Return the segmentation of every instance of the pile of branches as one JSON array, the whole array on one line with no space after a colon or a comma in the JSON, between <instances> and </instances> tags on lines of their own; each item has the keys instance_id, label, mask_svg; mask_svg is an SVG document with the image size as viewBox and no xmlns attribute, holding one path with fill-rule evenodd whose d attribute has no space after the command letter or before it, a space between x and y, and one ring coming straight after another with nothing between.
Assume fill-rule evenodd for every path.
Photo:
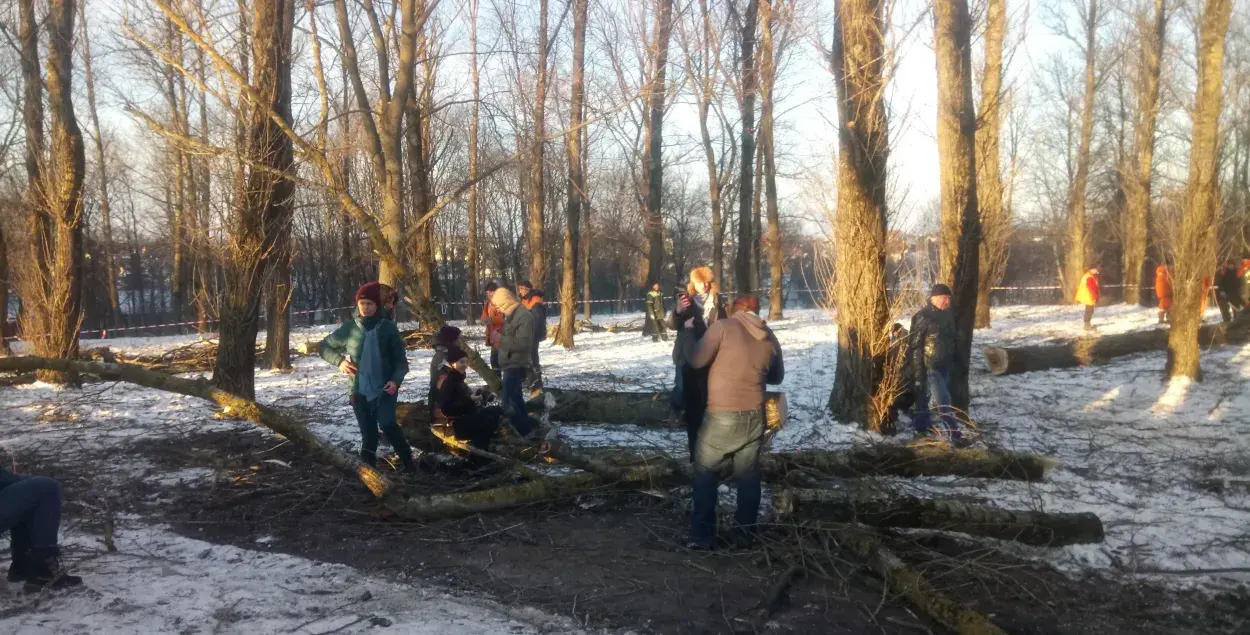
<instances>
[{"instance_id":1,"label":"pile of branches","mask_svg":"<svg viewBox=\"0 0 1250 635\"><path fill-rule=\"evenodd\" d=\"M933 500L867 492L845 487L868 475L907 477L943 475L1034 481L1042 480L1057 461L1023 453L882 444L837 451L812 451L766 454L761 462L764 478L774 486L778 518L833 531L839 545L868 564L897 594L904 596L940 623L962 634L977 635L1003 633L988 618L942 594L886 545L878 532L883 528L940 530L1046 547L1103 540L1102 524L1094 514L1062 514L1002 509L970 502ZM130 383L205 399L218 405L226 415L248 419L288 439L315 459L358 478L390 513L402 518L424 520L493 512L531 503L570 498L574 495L633 488L659 488L689 483L690 464L666 455L622 451L592 456L555 435L547 435L539 445L504 438L491 453L456 440L444 420L432 419L422 405L406 405L401 411L404 431L414 446L426 452L472 454L497 462L506 476L498 486L466 492L427 494L409 491L405 484L318 438L294 415L217 389L202 379L184 379L129 363L14 357L0 360L0 372L57 371ZM569 469L558 475L547 469L553 462Z\"/></svg>"}]
</instances>

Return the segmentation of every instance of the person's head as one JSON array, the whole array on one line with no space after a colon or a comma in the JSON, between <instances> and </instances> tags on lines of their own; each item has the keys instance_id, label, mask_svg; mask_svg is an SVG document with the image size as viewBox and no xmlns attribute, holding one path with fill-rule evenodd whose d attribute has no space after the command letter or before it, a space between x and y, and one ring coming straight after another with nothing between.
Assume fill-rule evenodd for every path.
<instances>
[{"instance_id":1,"label":"person's head","mask_svg":"<svg viewBox=\"0 0 1250 635\"><path fill-rule=\"evenodd\" d=\"M892 326L890 331L892 335L896 336L901 334L904 329L904 327L901 323L895 322Z\"/></svg>"},{"instance_id":2,"label":"person's head","mask_svg":"<svg viewBox=\"0 0 1250 635\"><path fill-rule=\"evenodd\" d=\"M936 308L940 310L945 310L949 309L951 303L952 293L951 289L946 284L936 284L931 291L929 302Z\"/></svg>"},{"instance_id":3,"label":"person's head","mask_svg":"<svg viewBox=\"0 0 1250 635\"><path fill-rule=\"evenodd\" d=\"M715 294L718 290L714 273L709 267L698 267L690 271L689 282L687 288L687 292L691 295Z\"/></svg>"},{"instance_id":4,"label":"person's head","mask_svg":"<svg viewBox=\"0 0 1250 635\"><path fill-rule=\"evenodd\" d=\"M1100 270L1098 266L1094 266L1089 268L1088 272L1092 275L1096 276L1100 275Z\"/></svg>"},{"instance_id":5,"label":"person's head","mask_svg":"<svg viewBox=\"0 0 1250 635\"><path fill-rule=\"evenodd\" d=\"M434 337L434 348L448 348L461 338L461 330L455 326L449 325L444 325L436 333Z\"/></svg>"},{"instance_id":6,"label":"person's head","mask_svg":"<svg viewBox=\"0 0 1250 635\"><path fill-rule=\"evenodd\" d=\"M1236 263L1232 257L1225 259L1224 264L1224 268L1232 269L1236 267Z\"/></svg>"},{"instance_id":7,"label":"person's head","mask_svg":"<svg viewBox=\"0 0 1250 635\"><path fill-rule=\"evenodd\" d=\"M468 367L468 360L467 355L463 350L458 347L452 346L448 350L445 356L445 363L463 374Z\"/></svg>"},{"instance_id":8,"label":"person's head","mask_svg":"<svg viewBox=\"0 0 1250 635\"><path fill-rule=\"evenodd\" d=\"M489 281L485 287L485 294L488 299L500 286L494 281Z\"/></svg>"},{"instance_id":9,"label":"person's head","mask_svg":"<svg viewBox=\"0 0 1250 635\"><path fill-rule=\"evenodd\" d=\"M516 310L520 303L516 297L510 290L500 287L493 292L490 297L491 304L498 310L506 315L509 315Z\"/></svg>"},{"instance_id":10,"label":"person's head","mask_svg":"<svg viewBox=\"0 0 1250 635\"><path fill-rule=\"evenodd\" d=\"M524 297L528 295L533 289L533 285L528 281L522 281L517 283L516 288L518 297Z\"/></svg>"},{"instance_id":11,"label":"person's head","mask_svg":"<svg viewBox=\"0 0 1250 635\"><path fill-rule=\"evenodd\" d=\"M652 282L649 288L655 291L660 291L660 284L657 280L656 282Z\"/></svg>"},{"instance_id":12,"label":"person's head","mask_svg":"<svg viewBox=\"0 0 1250 635\"><path fill-rule=\"evenodd\" d=\"M757 296L749 294L744 294L736 297L732 305L732 313L744 312L743 311L754 314L758 314L760 309L760 303Z\"/></svg>"},{"instance_id":13,"label":"person's head","mask_svg":"<svg viewBox=\"0 0 1250 635\"><path fill-rule=\"evenodd\" d=\"M363 317L371 317L377 313L379 307L382 303L381 298L381 285L377 282L368 282L361 286L357 291L355 296L358 312Z\"/></svg>"}]
</instances>

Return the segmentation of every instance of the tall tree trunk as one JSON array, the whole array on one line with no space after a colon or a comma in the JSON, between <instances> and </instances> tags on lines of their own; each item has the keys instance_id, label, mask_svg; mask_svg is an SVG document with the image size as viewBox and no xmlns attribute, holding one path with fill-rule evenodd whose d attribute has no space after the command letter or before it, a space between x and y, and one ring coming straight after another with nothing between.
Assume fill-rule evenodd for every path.
<instances>
[{"instance_id":1,"label":"tall tree trunk","mask_svg":"<svg viewBox=\"0 0 1250 635\"><path fill-rule=\"evenodd\" d=\"M478 189L477 185L479 156L480 84L479 67L477 51L477 31L479 8L479 0L470 0L470 25L471 73L473 90L472 109L468 144L469 178L474 184L469 188L467 204L468 244L467 243L468 294L467 325L475 325L478 315L476 308L479 302L478 293L481 280L479 269L478 238Z\"/></svg>"},{"instance_id":2,"label":"tall tree trunk","mask_svg":"<svg viewBox=\"0 0 1250 635\"><path fill-rule=\"evenodd\" d=\"M1068 251L1065 260L1065 277L1068 287L1065 292L1067 302L1073 301L1076 288L1086 269L1089 252L1089 229L1086 210L1086 201L1094 120L1096 80L1096 34L1098 23L1098 0L1090 0L1084 16L1085 54L1084 79L1084 92L1076 161L1076 168L1068 201L1068 222L1069 226Z\"/></svg>"},{"instance_id":3,"label":"tall tree trunk","mask_svg":"<svg viewBox=\"0 0 1250 635\"><path fill-rule=\"evenodd\" d=\"M566 138L568 169L566 224L563 246L560 320L555 343L562 345L567 349L573 349L577 308L577 295L576 274L580 241L580 219L585 195L585 181L582 163L583 114L586 19L588 11L588 0L573 0L573 56L572 83L570 95L570 131Z\"/></svg>"},{"instance_id":4,"label":"tall tree trunk","mask_svg":"<svg viewBox=\"0 0 1250 635\"><path fill-rule=\"evenodd\" d=\"M756 28L759 0L749 0L746 9L739 16L741 20L740 42L741 86L740 104L741 128L741 160L739 182L738 245L735 264L735 276L736 292L740 294L753 293L757 290L752 286L751 261L752 241L756 239L752 231L754 226L752 213L754 177L753 173L755 152L755 95L757 88L757 74L755 49Z\"/></svg>"},{"instance_id":5,"label":"tall tree trunk","mask_svg":"<svg viewBox=\"0 0 1250 635\"><path fill-rule=\"evenodd\" d=\"M43 279L48 275L47 264L42 258L51 238L51 227L41 183L45 148L44 129L44 116L43 79L40 67L39 44L39 20L35 12L34 0L19 0L19 12L21 25L19 37L21 50L20 63L23 81L23 112L26 146L25 166L27 176L26 209L34 250L36 273Z\"/></svg>"},{"instance_id":6,"label":"tall tree trunk","mask_svg":"<svg viewBox=\"0 0 1250 635\"><path fill-rule=\"evenodd\" d=\"M530 255L529 272L530 282L538 288L543 288L546 272L546 257L544 251L545 226L544 221L545 200L544 179L545 134L545 110L548 64L548 0L539 0L538 62L533 111L533 142L528 187L528 244Z\"/></svg>"},{"instance_id":7,"label":"tall tree trunk","mask_svg":"<svg viewBox=\"0 0 1250 635\"><path fill-rule=\"evenodd\" d=\"M968 386L973 328L976 308L979 249L981 231L977 203L975 146L976 116L972 96L971 48L971 21L966 0L948 0L934 5L938 92L938 137L941 172L942 247L941 252L941 279L953 287L954 297L952 303L958 335L956 364L952 372L950 388L953 406L966 412L970 399Z\"/></svg>"},{"instance_id":8,"label":"tall tree trunk","mask_svg":"<svg viewBox=\"0 0 1250 635\"><path fill-rule=\"evenodd\" d=\"M265 291L267 303L266 312L267 321L264 363L274 370L287 370L291 369L290 356L290 307L293 290L291 282L292 250L291 224L289 217L286 225L280 228L273 251L271 270L268 277L269 282Z\"/></svg>"},{"instance_id":9,"label":"tall tree trunk","mask_svg":"<svg viewBox=\"0 0 1250 635\"><path fill-rule=\"evenodd\" d=\"M688 74L697 78L697 84L694 88L699 120L700 134L704 152L708 176L708 186L712 228L712 267L717 281L724 281L724 255L722 195L723 188L715 150L708 125L711 103L715 93L720 66L714 58L719 52L713 44L712 39L715 33L707 0L699 0L699 9L703 28L697 70L687 54Z\"/></svg>"},{"instance_id":10,"label":"tall tree trunk","mask_svg":"<svg viewBox=\"0 0 1250 635\"><path fill-rule=\"evenodd\" d=\"M581 262L582 281L583 317L588 322L592 316L591 280L592 273L590 251L592 226L591 221L592 204L588 197L585 198L582 212L580 237L581 243L579 250ZM589 148L588 135L582 134L582 184L588 183ZM583 99L581 120L585 123L585 99Z\"/></svg>"},{"instance_id":11,"label":"tall tree trunk","mask_svg":"<svg viewBox=\"0 0 1250 635\"><path fill-rule=\"evenodd\" d=\"M869 430L880 430L895 392L899 389L897 371L890 375L894 381L886 381L875 369L888 347L888 305L885 276L886 196L888 154L888 129L883 70L885 24L882 0L838 0L835 4L835 27L832 56L839 111L838 194L835 230L837 249L834 291L836 304L839 308L838 333L839 348L834 386L828 403L835 417L845 421L859 421Z\"/></svg>"},{"instance_id":12,"label":"tall tree trunk","mask_svg":"<svg viewBox=\"0 0 1250 635\"><path fill-rule=\"evenodd\" d=\"M108 172L108 167L102 130L99 121L96 101L89 28L85 10L86 0L80 0L78 11L82 29L82 52L89 111L94 134L99 182L101 236L106 274L107 294L110 306L110 323L114 326L118 326L121 318L112 232Z\"/></svg>"},{"instance_id":13,"label":"tall tree trunk","mask_svg":"<svg viewBox=\"0 0 1250 635\"><path fill-rule=\"evenodd\" d=\"M772 32L773 14L773 0L762 0L760 5L761 19L761 53L763 77L761 95L761 141L763 145L765 193L768 227L767 253L770 273L769 320L783 320L783 284L784 262L782 247L777 193L774 133L774 116L775 111L774 96L777 71Z\"/></svg>"},{"instance_id":14,"label":"tall tree trunk","mask_svg":"<svg viewBox=\"0 0 1250 635\"><path fill-rule=\"evenodd\" d=\"M255 345L261 296L266 274L285 227L289 225L292 209L293 181L288 177L293 165L292 142L270 115L275 113L287 126L291 125L291 44L294 8L294 0L255 0L252 4L252 60L251 87L256 97L247 104L246 120L247 134L243 154L250 165L238 183L226 257L226 293L223 301L220 338L213 376L213 384L222 390L250 399L254 396Z\"/></svg>"},{"instance_id":15,"label":"tall tree trunk","mask_svg":"<svg viewBox=\"0 0 1250 635\"><path fill-rule=\"evenodd\" d=\"M1125 169L1126 200L1123 244L1124 300L1126 304L1150 305L1152 298L1148 289L1149 283L1143 271L1149 240L1149 224L1155 131L1159 108L1162 46L1165 40L1168 17L1167 1L1154 0L1154 17L1149 27L1142 25L1140 41L1141 47L1138 70L1138 110L1136 114L1134 137L1136 164Z\"/></svg>"},{"instance_id":16,"label":"tall tree trunk","mask_svg":"<svg viewBox=\"0 0 1250 635\"><path fill-rule=\"evenodd\" d=\"M980 247L977 308L974 328L987 328L991 327L990 296L992 287L1000 281L1005 269L1010 231L1010 224L1004 204L999 145L1001 132L1003 94L1002 85L1003 63L1002 58L1006 27L1006 0L989 0L987 7L985 42L985 63L981 86L979 125L976 136L977 190L982 227L982 242Z\"/></svg>"},{"instance_id":17,"label":"tall tree trunk","mask_svg":"<svg viewBox=\"0 0 1250 635\"><path fill-rule=\"evenodd\" d=\"M647 143L643 157L643 176L647 197L644 215L644 220L647 249L647 268L645 286L661 280L666 250L664 242L664 227L662 213L663 181L663 122L667 97L666 75L671 35L673 0L657 0L656 25L656 39L653 52L654 56L650 85L647 91L649 105L646 126Z\"/></svg>"},{"instance_id":18,"label":"tall tree trunk","mask_svg":"<svg viewBox=\"0 0 1250 635\"><path fill-rule=\"evenodd\" d=\"M42 285L47 295L35 298L27 297L42 315L37 321L42 337L33 338L32 347L36 355L58 358L74 358L77 354L79 329L81 321L81 282L83 271L83 220L81 196L85 173L84 144L74 111L72 83L73 77L73 45L76 3L72 0L52 0L49 4L48 26L49 42L45 82L47 88L49 111L49 136L48 151L39 186L51 232L46 243L36 245L36 258L46 264L48 277ZM38 375L42 380L60 383L70 379L64 373L44 371Z\"/></svg>"},{"instance_id":19,"label":"tall tree trunk","mask_svg":"<svg viewBox=\"0 0 1250 635\"><path fill-rule=\"evenodd\" d=\"M1202 299L1205 294L1201 281L1216 266L1219 225L1218 207L1220 200L1218 181L1219 121L1222 108L1222 87L1225 43L1233 0L1207 0L1201 17L1197 55L1198 77L1193 116L1193 127L1188 181L1185 194L1185 208L1180 238L1175 251L1173 320L1168 342L1167 373L1169 377L1186 377L1202 380L1198 332L1202 319Z\"/></svg>"},{"instance_id":20,"label":"tall tree trunk","mask_svg":"<svg viewBox=\"0 0 1250 635\"><path fill-rule=\"evenodd\" d=\"M760 290L760 246L762 234L761 212L762 204L764 164L764 154L761 147L757 146L756 150L755 161L752 209L752 240L750 244L750 286L754 294ZM763 139L763 134L759 134L759 139Z\"/></svg>"},{"instance_id":21,"label":"tall tree trunk","mask_svg":"<svg viewBox=\"0 0 1250 635\"><path fill-rule=\"evenodd\" d=\"M216 274L216 259L210 243L210 228L212 224L212 181L211 160L200 158L196 188L197 194L195 209L197 215L196 232L193 238L193 251L196 255L194 275L198 325L198 332L207 332L210 316L215 313L217 295ZM196 46L196 82L200 87L198 91L199 129L200 142L207 147L210 143L209 138L207 95L206 88L208 67L204 50ZM197 13L202 14L202 0L196 0ZM202 22L200 27L208 29Z\"/></svg>"}]
</instances>

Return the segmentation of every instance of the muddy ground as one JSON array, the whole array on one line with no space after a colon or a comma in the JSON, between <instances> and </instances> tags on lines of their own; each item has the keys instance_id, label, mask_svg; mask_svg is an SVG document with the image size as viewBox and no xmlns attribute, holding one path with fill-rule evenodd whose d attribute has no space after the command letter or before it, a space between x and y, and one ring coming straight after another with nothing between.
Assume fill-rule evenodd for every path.
<instances>
[{"instance_id":1,"label":"muddy ground","mask_svg":"<svg viewBox=\"0 0 1250 635\"><path fill-rule=\"evenodd\" d=\"M97 476L91 464L110 460L39 461L45 472L64 480L69 512L91 529L102 531L109 513L136 513L197 539L351 565L364 572L416 583L433 583L467 595L485 595L503 603L537 607L599 630L668 634L757 633L946 633L945 629L884 588L883 582L825 532L794 526L769 526L759 549L707 553L690 552L678 546L687 524L687 502L680 491L605 491L501 513L417 524L387 516L360 483L307 458L296 447L259 432L204 434L183 439L140 442L130 452L153 465L148 474L122 482ZM1099 578L1073 580L1039 564L1017 561L992 548L939 536L923 538L891 535L890 545L947 593L985 614L1012 634L1250 633L1250 604L1246 592L1209 595ZM429 493L472 489L478 478L450 470L407 479L414 491ZM213 469L212 482L153 483L160 475L194 467ZM773 591L797 566L802 572L779 595Z\"/></svg>"}]
</instances>

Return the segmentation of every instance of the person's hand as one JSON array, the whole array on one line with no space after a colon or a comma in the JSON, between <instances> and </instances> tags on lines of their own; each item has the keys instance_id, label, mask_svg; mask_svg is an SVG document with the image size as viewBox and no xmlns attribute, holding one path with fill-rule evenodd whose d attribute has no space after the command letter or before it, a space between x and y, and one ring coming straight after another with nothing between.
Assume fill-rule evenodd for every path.
<instances>
[{"instance_id":1,"label":"person's hand","mask_svg":"<svg viewBox=\"0 0 1250 635\"><path fill-rule=\"evenodd\" d=\"M397 383L393 381L389 381L384 385L383 390L387 395L393 396L397 395L399 387Z\"/></svg>"},{"instance_id":2,"label":"person's hand","mask_svg":"<svg viewBox=\"0 0 1250 635\"><path fill-rule=\"evenodd\" d=\"M339 364L339 370L343 373L352 376L356 375L357 371L356 365L346 359Z\"/></svg>"},{"instance_id":3,"label":"person's hand","mask_svg":"<svg viewBox=\"0 0 1250 635\"><path fill-rule=\"evenodd\" d=\"M682 312L689 308L692 304L692 302L688 295L682 294L678 299L677 308L678 312Z\"/></svg>"}]
</instances>

